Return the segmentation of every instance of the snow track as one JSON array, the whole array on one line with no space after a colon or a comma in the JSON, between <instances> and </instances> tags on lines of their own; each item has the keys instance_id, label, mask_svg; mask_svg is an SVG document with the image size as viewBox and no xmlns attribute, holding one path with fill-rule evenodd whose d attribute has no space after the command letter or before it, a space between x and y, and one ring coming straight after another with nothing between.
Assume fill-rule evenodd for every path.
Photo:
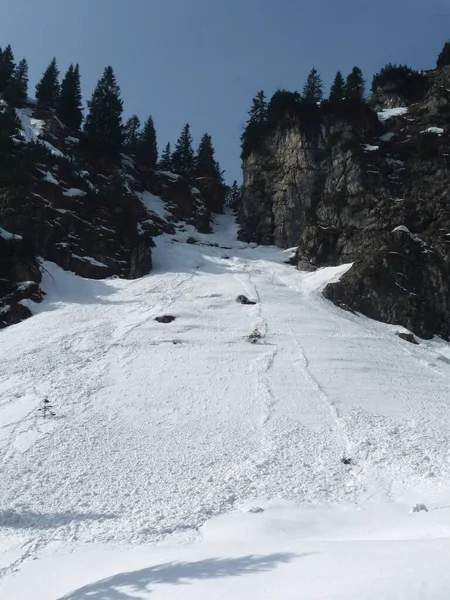
<instances>
[{"instance_id":1,"label":"snow track","mask_svg":"<svg viewBox=\"0 0 450 600\"><path fill-rule=\"evenodd\" d=\"M52 543L158 543L175 534L179 543L189 544L209 518L238 509L242 502L275 499L317 504L341 503L362 506L367 500L421 502L437 506L450 502L450 351L448 345L435 340L413 347L395 336L393 328L337 309L321 297L317 290L343 272L347 266L301 274L283 262L286 254L275 248L253 248L233 241L234 226L230 217L221 217L215 236L196 236L201 242L215 240L219 247L182 244L187 232L159 238L154 255L155 271L148 277L133 282L83 280L48 263L45 284L48 297L32 319L1 332L0 411L0 549L7 546L13 558L2 561L3 574L11 573ZM43 420L36 410L46 395L52 402L57 418ZM241 293L258 301L255 306L242 306L234 300ZM172 313L177 319L169 324L156 323L155 316ZM261 338L252 345L247 337L257 329Z\"/></svg>"}]
</instances>

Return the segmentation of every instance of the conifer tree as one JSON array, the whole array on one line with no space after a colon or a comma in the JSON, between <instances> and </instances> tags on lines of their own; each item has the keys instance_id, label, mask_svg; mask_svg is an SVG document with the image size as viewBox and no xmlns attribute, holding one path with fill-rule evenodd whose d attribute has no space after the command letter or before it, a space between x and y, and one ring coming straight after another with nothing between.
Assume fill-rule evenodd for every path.
<instances>
[{"instance_id":1,"label":"conifer tree","mask_svg":"<svg viewBox=\"0 0 450 600\"><path fill-rule=\"evenodd\" d=\"M9 45L3 50L0 49L0 93L5 91L8 85L12 81L15 71L15 64L14 57L11 46Z\"/></svg>"},{"instance_id":2,"label":"conifer tree","mask_svg":"<svg viewBox=\"0 0 450 600\"><path fill-rule=\"evenodd\" d=\"M28 83L28 65L26 59L22 59L19 63L12 78L8 84L4 92L4 96L5 100L15 106L23 106L27 99Z\"/></svg>"},{"instance_id":3,"label":"conifer tree","mask_svg":"<svg viewBox=\"0 0 450 600\"><path fill-rule=\"evenodd\" d=\"M362 101L364 100L365 84L362 73L361 69L355 66L347 77L345 87L345 100L353 100Z\"/></svg>"},{"instance_id":4,"label":"conifer tree","mask_svg":"<svg viewBox=\"0 0 450 600\"><path fill-rule=\"evenodd\" d=\"M214 157L215 152L212 143L212 137L208 134L204 134L201 139L195 159L195 177L199 178L202 177L208 177L220 179L220 169L217 162Z\"/></svg>"},{"instance_id":5,"label":"conifer tree","mask_svg":"<svg viewBox=\"0 0 450 600\"><path fill-rule=\"evenodd\" d=\"M439 68L450 65L450 41L445 43L443 48L438 57L436 65Z\"/></svg>"},{"instance_id":6,"label":"conifer tree","mask_svg":"<svg viewBox=\"0 0 450 600\"><path fill-rule=\"evenodd\" d=\"M323 86L321 78L317 70L313 68L308 75L306 82L303 89L303 96L306 100L317 103L321 101L323 97Z\"/></svg>"},{"instance_id":7,"label":"conifer tree","mask_svg":"<svg viewBox=\"0 0 450 600\"><path fill-rule=\"evenodd\" d=\"M268 107L264 91L260 90L253 99L251 108L249 112L249 118L246 124L251 124L264 125L267 120Z\"/></svg>"},{"instance_id":8,"label":"conifer tree","mask_svg":"<svg viewBox=\"0 0 450 600\"><path fill-rule=\"evenodd\" d=\"M38 409L39 412L41 412L44 419L48 416L55 417L56 415L54 411L53 410L53 406L50 401L46 396L43 400L41 405Z\"/></svg>"},{"instance_id":9,"label":"conifer tree","mask_svg":"<svg viewBox=\"0 0 450 600\"><path fill-rule=\"evenodd\" d=\"M138 140L137 151L138 157L141 163L150 168L155 168L158 160L157 138L153 118L149 116L145 124L142 132Z\"/></svg>"},{"instance_id":10,"label":"conifer tree","mask_svg":"<svg viewBox=\"0 0 450 600\"><path fill-rule=\"evenodd\" d=\"M253 147L259 143L263 137L268 118L268 106L264 91L260 90L255 96L252 101L252 105L248 114L249 116L244 131L241 136L241 158L244 158L249 155Z\"/></svg>"},{"instance_id":11,"label":"conifer tree","mask_svg":"<svg viewBox=\"0 0 450 600\"><path fill-rule=\"evenodd\" d=\"M83 143L86 153L99 162L113 163L118 161L123 147L123 136L122 119L123 103L120 96L120 89L117 83L112 66L107 66L98 82L91 99L88 103L89 111L85 121Z\"/></svg>"},{"instance_id":12,"label":"conifer tree","mask_svg":"<svg viewBox=\"0 0 450 600\"><path fill-rule=\"evenodd\" d=\"M194 175L195 166L194 153L192 147L192 137L190 133L190 125L186 124L183 128L181 134L176 143L175 149L172 155L172 162L174 171L179 174L189 179Z\"/></svg>"},{"instance_id":13,"label":"conifer tree","mask_svg":"<svg viewBox=\"0 0 450 600\"><path fill-rule=\"evenodd\" d=\"M232 208L236 208L240 202L242 193L241 188L238 184L236 180L234 180L232 186L228 190L226 201L227 206Z\"/></svg>"},{"instance_id":14,"label":"conifer tree","mask_svg":"<svg viewBox=\"0 0 450 600\"><path fill-rule=\"evenodd\" d=\"M345 94L345 82L341 72L339 70L336 74L335 78L330 90L329 98L330 102L334 103L338 103L344 100Z\"/></svg>"},{"instance_id":15,"label":"conifer tree","mask_svg":"<svg viewBox=\"0 0 450 600\"><path fill-rule=\"evenodd\" d=\"M47 108L56 109L58 102L60 89L58 80L59 74L55 58L53 58L43 75L41 79L36 86L36 99L38 104Z\"/></svg>"},{"instance_id":16,"label":"conifer tree","mask_svg":"<svg viewBox=\"0 0 450 600\"><path fill-rule=\"evenodd\" d=\"M165 171L170 172L172 169L172 155L170 142L168 142L163 151L159 162L158 167L161 171Z\"/></svg>"},{"instance_id":17,"label":"conifer tree","mask_svg":"<svg viewBox=\"0 0 450 600\"><path fill-rule=\"evenodd\" d=\"M62 81L60 93L57 106L57 113L59 118L67 127L75 132L79 131L83 120L82 107L82 98L79 69L79 64L75 65L71 64L68 69Z\"/></svg>"},{"instance_id":18,"label":"conifer tree","mask_svg":"<svg viewBox=\"0 0 450 600\"><path fill-rule=\"evenodd\" d=\"M125 123L123 128L124 138L124 147L127 152L134 154L136 151L140 134L141 123L139 117L136 115L132 115Z\"/></svg>"}]
</instances>

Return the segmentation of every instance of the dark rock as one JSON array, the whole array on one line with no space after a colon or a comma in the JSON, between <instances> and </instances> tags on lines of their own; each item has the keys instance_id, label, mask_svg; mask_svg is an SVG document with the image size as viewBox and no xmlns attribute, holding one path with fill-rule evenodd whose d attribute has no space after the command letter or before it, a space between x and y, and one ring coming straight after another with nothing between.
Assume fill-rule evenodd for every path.
<instances>
[{"instance_id":1,"label":"dark rock","mask_svg":"<svg viewBox=\"0 0 450 600\"><path fill-rule=\"evenodd\" d=\"M313 265L313 264L306 260L302 259L298 261L296 266L298 270L302 271L311 272L317 270L317 267Z\"/></svg>"},{"instance_id":2,"label":"dark rock","mask_svg":"<svg viewBox=\"0 0 450 600\"><path fill-rule=\"evenodd\" d=\"M241 304L248 305L254 305L257 303L254 301L250 300L244 295L238 295L236 299L237 302Z\"/></svg>"},{"instance_id":3,"label":"dark rock","mask_svg":"<svg viewBox=\"0 0 450 600\"><path fill-rule=\"evenodd\" d=\"M5 237L9 234L0 229L0 329L10 325L18 323L32 314L28 307L23 304L23 300L31 300L35 302L42 302L43 293L39 286L41 279L41 271L35 255L34 248L22 238L16 237Z\"/></svg>"},{"instance_id":4,"label":"dark rock","mask_svg":"<svg viewBox=\"0 0 450 600\"><path fill-rule=\"evenodd\" d=\"M176 318L175 316L171 315L163 315L161 316L155 317L155 319L154 320L160 323L165 323L165 324L173 322Z\"/></svg>"},{"instance_id":5,"label":"dark rock","mask_svg":"<svg viewBox=\"0 0 450 600\"><path fill-rule=\"evenodd\" d=\"M196 244L197 242L197 240L193 237L188 237L186 241L187 244Z\"/></svg>"},{"instance_id":6,"label":"dark rock","mask_svg":"<svg viewBox=\"0 0 450 600\"><path fill-rule=\"evenodd\" d=\"M408 342L413 344L418 345L418 343L415 337L412 333L400 332L396 332L396 335L400 338Z\"/></svg>"}]
</instances>

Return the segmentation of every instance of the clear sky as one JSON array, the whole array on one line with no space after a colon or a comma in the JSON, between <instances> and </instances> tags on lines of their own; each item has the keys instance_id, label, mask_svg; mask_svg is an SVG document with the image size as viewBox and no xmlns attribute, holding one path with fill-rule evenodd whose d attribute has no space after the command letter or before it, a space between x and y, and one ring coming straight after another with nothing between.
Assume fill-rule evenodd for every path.
<instances>
[{"instance_id":1,"label":"clear sky","mask_svg":"<svg viewBox=\"0 0 450 600\"><path fill-rule=\"evenodd\" d=\"M61 71L65 71L70 62L79 62L84 94L89 97L105 66L110 64L114 67L125 105L125 117L135 113L143 120L151 113L155 121L160 149L168 141L174 142L186 122L190 122L196 146L204 131L212 135L217 157L229 181L240 176L239 139L252 98L258 89L264 89L269 97L277 88L300 90L311 67L319 69L327 88L338 68L346 74L355 64L362 69L369 85L373 73L387 62L405 63L415 68L433 68L439 51L450 36L450 2L445 0L167 0L0 0L0 47L10 43L18 59L25 57L29 61L31 90L52 57L56 56Z\"/></svg>"}]
</instances>

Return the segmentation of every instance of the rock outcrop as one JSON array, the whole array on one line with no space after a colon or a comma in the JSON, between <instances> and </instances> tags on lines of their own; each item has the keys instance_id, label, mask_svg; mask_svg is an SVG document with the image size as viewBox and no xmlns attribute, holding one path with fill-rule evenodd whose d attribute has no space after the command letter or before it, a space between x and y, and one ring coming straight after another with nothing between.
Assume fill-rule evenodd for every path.
<instances>
[{"instance_id":1,"label":"rock outcrop","mask_svg":"<svg viewBox=\"0 0 450 600\"><path fill-rule=\"evenodd\" d=\"M421 74L422 86L410 103L411 93L389 85L374 91L372 102L359 113L345 117L324 113L315 129L292 115L280 122L244 160L243 200L240 210L241 238L246 241L298 248L296 259L301 269L352 262L353 266L339 281L326 287L323 294L337 304L386 322L402 325L421 337L428 338L436 334L450 340L450 277L448 248L450 240L450 67Z\"/></svg>"},{"instance_id":2,"label":"rock outcrop","mask_svg":"<svg viewBox=\"0 0 450 600\"><path fill-rule=\"evenodd\" d=\"M41 301L43 294L40 288L42 260L48 260L83 277L98 279L113 276L133 279L148 274L151 269L151 250L154 236L164 232L173 233L177 222L193 224L200 232L209 232L211 212L201 192L176 174L140 169L129 156L123 155L121 166L108 172L94 174L84 169L78 153L79 140L69 135L67 130L51 112L38 110L31 105L16 112L21 126L10 149L4 155L11 158L11 164L0 170L0 328L17 322L30 315L28 300ZM8 109L7 104L0 100L0 114Z\"/></svg>"}]
</instances>

